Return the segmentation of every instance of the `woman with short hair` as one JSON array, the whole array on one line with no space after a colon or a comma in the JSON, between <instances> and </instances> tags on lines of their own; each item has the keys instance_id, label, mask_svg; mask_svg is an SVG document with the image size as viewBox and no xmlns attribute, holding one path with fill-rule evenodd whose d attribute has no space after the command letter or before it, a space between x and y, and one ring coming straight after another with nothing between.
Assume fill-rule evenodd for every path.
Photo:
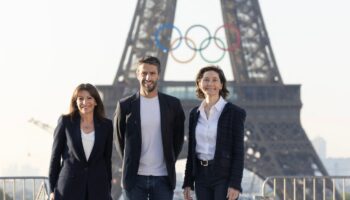
<instances>
[{"instance_id":1,"label":"woman with short hair","mask_svg":"<svg viewBox=\"0 0 350 200\"><path fill-rule=\"evenodd\" d=\"M191 190L195 189L195 193L198 200L234 200L238 198L240 192L242 192L241 183L243 173L244 153L244 143L243 139L244 123L246 115L245 110L227 101L226 98L229 92L226 87L226 79L222 70L216 66L208 66L201 69L198 73L196 79L196 93L198 98L202 99L202 103L198 106L192 109L189 120L189 143L187 160L183 187L184 189L184 200L192 199L191 194Z\"/></svg>"}]
</instances>

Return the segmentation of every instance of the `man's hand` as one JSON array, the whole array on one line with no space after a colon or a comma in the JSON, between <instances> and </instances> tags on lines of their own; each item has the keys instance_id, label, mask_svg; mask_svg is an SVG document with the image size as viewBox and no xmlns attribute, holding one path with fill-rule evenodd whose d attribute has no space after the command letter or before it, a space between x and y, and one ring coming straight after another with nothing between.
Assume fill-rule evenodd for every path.
<instances>
[{"instance_id":1,"label":"man's hand","mask_svg":"<svg viewBox=\"0 0 350 200\"><path fill-rule=\"evenodd\" d=\"M237 190L231 187L228 188L227 197L225 197L229 200L236 200L238 197L240 192Z\"/></svg>"},{"instance_id":2,"label":"man's hand","mask_svg":"<svg viewBox=\"0 0 350 200\"><path fill-rule=\"evenodd\" d=\"M191 188L189 187L185 187L183 192L184 198L184 200L192 200L191 192Z\"/></svg>"},{"instance_id":3,"label":"man's hand","mask_svg":"<svg viewBox=\"0 0 350 200\"><path fill-rule=\"evenodd\" d=\"M54 192L50 193L50 198L48 199L53 200L54 200L54 193L52 193Z\"/></svg>"}]
</instances>

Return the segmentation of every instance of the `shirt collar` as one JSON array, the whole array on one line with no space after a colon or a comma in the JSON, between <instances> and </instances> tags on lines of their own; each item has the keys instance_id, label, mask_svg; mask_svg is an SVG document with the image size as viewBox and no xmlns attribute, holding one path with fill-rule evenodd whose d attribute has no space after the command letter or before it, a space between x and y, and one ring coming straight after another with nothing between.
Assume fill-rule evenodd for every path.
<instances>
[{"instance_id":1,"label":"shirt collar","mask_svg":"<svg viewBox=\"0 0 350 200\"><path fill-rule=\"evenodd\" d=\"M224 107L227 102L226 100L221 97L223 96L220 96L219 99L213 107L214 109L215 107L216 111L220 112L222 111ZM198 109L198 111L204 111L205 100L203 100Z\"/></svg>"}]
</instances>

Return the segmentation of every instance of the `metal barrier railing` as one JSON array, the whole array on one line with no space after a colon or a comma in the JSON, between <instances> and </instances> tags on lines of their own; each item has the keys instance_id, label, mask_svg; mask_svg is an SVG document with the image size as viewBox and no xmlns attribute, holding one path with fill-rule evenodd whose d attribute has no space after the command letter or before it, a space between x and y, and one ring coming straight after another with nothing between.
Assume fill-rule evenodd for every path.
<instances>
[{"instance_id":1,"label":"metal barrier railing","mask_svg":"<svg viewBox=\"0 0 350 200\"><path fill-rule=\"evenodd\" d=\"M321 199L324 200L329 199L336 200L350 200L349 196L350 194L350 176L273 176L265 179L262 185L262 196L268 198L266 197L271 197L286 200L304 200L308 199L317 200ZM270 190L271 191L267 192L267 186L270 186ZM346 184L349 184L348 188Z\"/></svg>"},{"instance_id":2,"label":"metal barrier railing","mask_svg":"<svg viewBox=\"0 0 350 200\"><path fill-rule=\"evenodd\" d=\"M19 177L0 177L0 188L2 191L0 194L3 200L15 200L19 199L24 200L30 199L35 200L48 200L50 191L49 186L48 178L46 177L34 176L27 176L29 177L23 176L24 177L17 176Z\"/></svg>"}]
</instances>

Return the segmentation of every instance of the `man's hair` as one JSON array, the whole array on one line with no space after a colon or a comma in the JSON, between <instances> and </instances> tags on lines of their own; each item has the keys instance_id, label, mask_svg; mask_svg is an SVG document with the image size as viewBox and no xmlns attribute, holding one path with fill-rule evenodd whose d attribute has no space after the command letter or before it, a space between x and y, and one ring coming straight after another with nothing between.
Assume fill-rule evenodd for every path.
<instances>
[{"instance_id":1,"label":"man's hair","mask_svg":"<svg viewBox=\"0 0 350 200\"><path fill-rule=\"evenodd\" d=\"M160 62L158 58L153 56L146 56L142 57L138 62L138 65L144 64L148 64L155 65L157 67L158 73L158 75L161 71L161 66Z\"/></svg>"}]
</instances>

